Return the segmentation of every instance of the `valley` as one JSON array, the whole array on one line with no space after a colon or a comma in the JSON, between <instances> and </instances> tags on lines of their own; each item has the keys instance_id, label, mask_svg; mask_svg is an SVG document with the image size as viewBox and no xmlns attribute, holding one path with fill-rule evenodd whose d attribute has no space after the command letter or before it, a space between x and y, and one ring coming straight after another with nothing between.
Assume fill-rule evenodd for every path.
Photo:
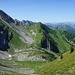
<instances>
[{"instance_id":1,"label":"valley","mask_svg":"<svg viewBox=\"0 0 75 75\"><path fill-rule=\"evenodd\" d=\"M59 25L55 27L49 26L44 24L40 22L34 22L26 20L20 21L16 19L14 19L4 12L5 11L0 10L0 75L64 75L71 75L75 74L74 69L75 71L75 66L74 62L75 60L74 55L75 57L75 51L72 53L70 53L71 47L75 47L75 29L67 25ZM63 55L63 57L61 60L61 55Z\"/></svg>"}]
</instances>

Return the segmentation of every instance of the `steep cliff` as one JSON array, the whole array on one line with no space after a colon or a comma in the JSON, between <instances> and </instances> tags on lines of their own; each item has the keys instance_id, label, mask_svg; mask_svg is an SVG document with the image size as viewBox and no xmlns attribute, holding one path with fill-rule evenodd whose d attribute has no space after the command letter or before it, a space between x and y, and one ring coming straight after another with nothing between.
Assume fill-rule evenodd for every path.
<instances>
[{"instance_id":1,"label":"steep cliff","mask_svg":"<svg viewBox=\"0 0 75 75\"><path fill-rule=\"evenodd\" d=\"M8 15L4 12L5 11L0 10L0 18L1 18L5 21L9 23L15 23L15 21Z\"/></svg>"},{"instance_id":2,"label":"steep cliff","mask_svg":"<svg viewBox=\"0 0 75 75\"><path fill-rule=\"evenodd\" d=\"M10 48L8 44L9 42L13 37L13 33L9 31L9 27L5 27L5 26L0 19L0 50L6 51L6 50Z\"/></svg>"}]
</instances>

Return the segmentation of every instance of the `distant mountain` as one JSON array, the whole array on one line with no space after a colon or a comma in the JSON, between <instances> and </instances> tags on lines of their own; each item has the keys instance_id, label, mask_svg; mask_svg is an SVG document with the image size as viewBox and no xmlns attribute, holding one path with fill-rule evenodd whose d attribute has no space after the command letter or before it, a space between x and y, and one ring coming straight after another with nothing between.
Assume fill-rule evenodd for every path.
<instances>
[{"instance_id":1,"label":"distant mountain","mask_svg":"<svg viewBox=\"0 0 75 75\"><path fill-rule=\"evenodd\" d=\"M73 22L65 22L61 23L52 23L54 24L50 23L46 23L46 26L52 29L56 30L60 30L65 31L70 33L75 34L75 23Z\"/></svg>"},{"instance_id":2,"label":"distant mountain","mask_svg":"<svg viewBox=\"0 0 75 75\"><path fill-rule=\"evenodd\" d=\"M57 23L45 23L46 26L47 24L48 28L50 26L55 27L61 25L67 25L72 27L75 28L75 22L61 22Z\"/></svg>"},{"instance_id":3,"label":"distant mountain","mask_svg":"<svg viewBox=\"0 0 75 75\"><path fill-rule=\"evenodd\" d=\"M65 31L70 33L75 34L75 29L68 25L59 25L55 27L55 29Z\"/></svg>"}]
</instances>

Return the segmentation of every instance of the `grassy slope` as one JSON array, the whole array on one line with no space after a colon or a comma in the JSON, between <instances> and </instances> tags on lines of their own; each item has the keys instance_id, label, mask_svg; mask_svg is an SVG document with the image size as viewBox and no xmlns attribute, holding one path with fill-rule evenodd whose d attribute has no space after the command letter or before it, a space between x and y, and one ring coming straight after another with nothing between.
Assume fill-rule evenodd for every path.
<instances>
[{"instance_id":1,"label":"grassy slope","mask_svg":"<svg viewBox=\"0 0 75 75\"><path fill-rule=\"evenodd\" d=\"M41 45L41 40L46 39L44 38L49 38L54 44L56 42L57 45L56 46L58 47L59 51L59 53L54 53L58 55L58 54L63 53L69 50L70 48L70 44L67 42L66 41L64 38L64 36L63 34L62 36L60 31L50 29L41 23L40 22L33 25L29 26L27 26L28 33L29 32L32 34L30 31L31 31L31 30L36 33L36 36L32 35L32 38L33 37L35 41L33 45L32 43L32 48L34 46L35 47L39 47L40 49ZM46 55L48 58L52 56L48 56ZM50 39L50 37L51 37L51 38Z\"/></svg>"},{"instance_id":2,"label":"grassy slope","mask_svg":"<svg viewBox=\"0 0 75 75\"><path fill-rule=\"evenodd\" d=\"M69 52L69 51L64 54L63 55L63 59L59 59L61 58L59 57L55 60L52 62L45 62L31 61L26 61L22 62L18 61L13 61L15 62L11 61L1 60L1 63L5 64L9 66L9 65L11 62L11 66L16 63L18 65L15 65L12 67L16 66L14 67L18 68L16 67L21 68L30 68L35 70L36 72L37 70L36 74L43 75L68 75L66 74L71 75L75 75L75 51L72 53ZM22 74L16 73L14 72L8 72L4 71L4 74L5 75L7 74L10 75L10 73L12 74L11 75L15 74L18 75L24 75ZM1 75L3 72L3 71L0 71Z\"/></svg>"},{"instance_id":3,"label":"grassy slope","mask_svg":"<svg viewBox=\"0 0 75 75\"><path fill-rule=\"evenodd\" d=\"M15 68L13 69L18 68L26 68L33 69L35 71L39 69L39 67L42 67L40 66L46 62L44 61L15 61L11 60L10 62L10 60L0 59L1 62L0 63L1 63L6 66L8 67L6 68L10 67L11 68ZM0 75L3 75L1 74L6 75L31 75L29 74L25 74L9 71L11 70L8 71L0 69Z\"/></svg>"},{"instance_id":4,"label":"grassy slope","mask_svg":"<svg viewBox=\"0 0 75 75\"><path fill-rule=\"evenodd\" d=\"M41 45L41 41L44 37L45 39L44 32L41 27L41 23L36 23L36 24L29 26L27 26L28 31L29 33L30 31L31 35L33 31L36 35L37 36L33 35L32 36L35 41L34 44L35 47L39 47L40 49ZM31 31L32 31L32 32L31 32Z\"/></svg>"},{"instance_id":5,"label":"grassy slope","mask_svg":"<svg viewBox=\"0 0 75 75\"><path fill-rule=\"evenodd\" d=\"M44 66L40 68L41 69L36 72L39 73L41 75L68 75L66 74L71 75L75 75L75 50L74 52L70 54L69 50L68 52L67 52L63 55L63 59L59 59L61 58L59 57L55 60L52 62L48 62L41 66Z\"/></svg>"},{"instance_id":6,"label":"grassy slope","mask_svg":"<svg viewBox=\"0 0 75 75\"><path fill-rule=\"evenodd\" d=\"M32 30L37 34L35 38L35 36L33 36L35 40L35 43L38 45L40 45L41 40L47 37L45 35L49 36L49 33L52 38L57 44L60 51L60 52L64 52L68 50L69 50L70 44L65 41L64 36L65 35L61 35L60 31L56 31L48 28L48 27L45 26L40 23L37 23L37 24L30 26L28 30L30 30L28 31ZM65 44L64 45L64 43L65 43Z\"/></svg>"},{"instance_id":7,"label":"grassy slope","mask_svg":"<svg viewBox=\"0 0 75 75\"><path fill-rule=\"evenodd\" d=\"M62 53L68 51L70 48L70 44L66 42L63 35L61 35L60 31L56 31L56 33L54 34L50 34L51 36L55 41L58 45L59 51Z\"/></svg>"}]
</instances>

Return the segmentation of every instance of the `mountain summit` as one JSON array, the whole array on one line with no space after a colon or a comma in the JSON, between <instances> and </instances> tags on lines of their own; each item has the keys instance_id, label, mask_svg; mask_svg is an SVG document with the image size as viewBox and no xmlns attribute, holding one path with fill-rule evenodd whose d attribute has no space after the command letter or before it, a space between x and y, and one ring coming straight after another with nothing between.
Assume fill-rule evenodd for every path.
<instances>
[{"instance_id":1,"label":"mountain summit","mask_svg":"<svg viewBox=\"0 0 75 75\"><path fill-rule=\"evenodd\" d=\"M0 18L9 23L15 23L15 21L8 15L2 10L0 10Z\"/></svg>"}]
</instances>

